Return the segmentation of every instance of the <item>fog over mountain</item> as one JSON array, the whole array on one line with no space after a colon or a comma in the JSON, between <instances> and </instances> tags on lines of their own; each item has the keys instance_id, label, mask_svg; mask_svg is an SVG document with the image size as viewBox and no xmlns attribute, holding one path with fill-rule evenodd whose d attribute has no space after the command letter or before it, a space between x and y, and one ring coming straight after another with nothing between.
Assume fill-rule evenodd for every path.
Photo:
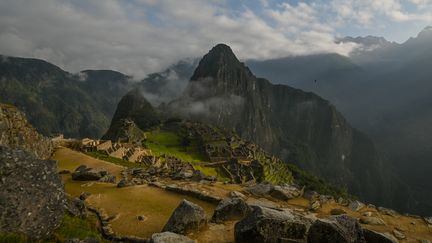
<instances>
[{"instance_id":1,"label":"fog over mountain","mask_svg":"<svg viewBox=\"0 0 432 243\"><path fill-rule=\"evenodd\" d=\"M250 68L259 76L265 76L275 82L289 85L318 94L334 103L354 126L369 134L378 145L379 150L383 151L390 166L396 169L400 178L412 188L412 195L408 196L409 200L401 203L398 207L417 212L430 212L432 208L428 192L432 189L427 181L432 170L430 161L432 153L432 132L431 128L432 114L430 107L432 103L432 84L430 80L432 73L430 66L432 62L432 27L426 27L416 36L401 44L391 43L379 37L351 38L347 37L342 40L365 44L366 48L371 45L375 47L352 53L350 57L345 57L334 54L293 57L263 61L248 61Z\"/></svg>"}]
</instances>

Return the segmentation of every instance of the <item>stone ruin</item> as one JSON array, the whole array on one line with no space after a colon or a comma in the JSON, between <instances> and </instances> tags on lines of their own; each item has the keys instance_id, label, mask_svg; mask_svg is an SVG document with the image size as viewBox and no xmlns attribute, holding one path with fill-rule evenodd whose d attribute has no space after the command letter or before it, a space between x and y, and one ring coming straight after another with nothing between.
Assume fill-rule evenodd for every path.
<instances>
[{"instance_id":1,"label":"stone ruin","mask_svg":"<svg viewBox=\"0 0 432 243\"><path fill-rule=\"evenodd\" d=\"M146 149L138 145L127 143L114 143L110 140L95 140L86 138L81 140L80 150L86 152L100 152L105 154L109 156L137 163L143 163L147 164L149 161L149 157L154 157L149 149Z\"/></svg>"}]
</instances>

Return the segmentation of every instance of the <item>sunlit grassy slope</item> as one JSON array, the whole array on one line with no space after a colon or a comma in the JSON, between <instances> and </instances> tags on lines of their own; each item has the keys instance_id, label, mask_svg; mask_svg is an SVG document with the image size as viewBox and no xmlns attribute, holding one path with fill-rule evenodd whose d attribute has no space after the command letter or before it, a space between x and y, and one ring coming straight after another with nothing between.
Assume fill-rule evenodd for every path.
<instances>
[{"instance_id":1,"label":"sunlit grassy slope","mask_svg":"<svg viewBox=\"0 0 432 243\"><path fill-rule=\"evenodd\" d=\"M209 176L213 176L217 177L222 180L227 180L228 178L220 171L217 168L207 167L204 165L209 162L208 158L202 150L201 144L196 140L190 140L186 141L184 137L180 136L178 132L169 131L165 131L158 129L153 130L145 133L147 139L143 145L152 150L152 153L158 156L166 155L175 157L180 159L183 161L191 163L195 169L202 171L205 174Z\"/></svg>"},{"instance_id":2,"label":"sunlit grassy slope","mask_svg":"<svg viewBox=\"0 0 432 243\"><path fill-rule=\"evenodd\" d=\"M62 175L65 186L66 193L73 197L77 197L83 192L91 192L90 196L86 201L91 206L104 211L110 216L116 217L111 222L114 231L123 235L133 235L143 237L149 237L153 233L160 232L174 210L184 198L198 204L205 209L209 216L212 215L215 205L200 200L189 196L179 194L154 187L146 186L138 186L122 188L117 188L116 184L104 183L91 183L80 181L72 181L70 174ZM95 168L102 168L109 171L115 175L125 168L108 162L95 159L86 155L67 148L60 148L55 153L53 157L58 163L59 170L74 168L79 164L83 164ZM77 219L65 218L65 221L59 233L59 238L63 235L75 235L68 229L74 229L68 226ZM80 230L76 235L90 234L88 224L82 221L75 221ZM139 221L137 218L138 214L146 217L146 221Z\"/></svg>"}]
</instances>

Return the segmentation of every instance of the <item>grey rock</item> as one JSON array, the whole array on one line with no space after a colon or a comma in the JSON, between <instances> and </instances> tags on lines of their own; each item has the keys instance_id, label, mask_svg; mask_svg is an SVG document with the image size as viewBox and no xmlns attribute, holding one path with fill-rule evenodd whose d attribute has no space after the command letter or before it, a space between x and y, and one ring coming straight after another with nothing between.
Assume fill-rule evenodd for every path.
<instances>
[{"instance_id":1,"label":"grey rock","mask_svg":"<svg viewBox=\"0 0 432 243\"><path fill-rule=\"evenodd\" d=\"M137 218L139 221L143 221L146 220L146 217L142 215L138 215Z\"/></svg>"},{"instance_id":2,"label":"grey rock","mask_svg":"<svg viewBox=\"0 0 432 243\"><path fill-rule=\"evenodd\" d=\"M396 211L392 210L393 209L389 209L382 207L378 207L378 211L382 213L383 214L391 216L395 216L397 215Z\"/></svg>"},{"instance_id":3,"label":"grey rock","mask_svg":"<svg viewBox=\"0 0 432 243\"><path fill-rule=\"evenodd\" d=\"M357 220L346 215L341 215L337 216L332 216L327 219L319 219L315 221L312 225L309 230L307 242L310 243L335 242L342 243L365 243L364 239L363 232Z\"/></svg>"},{"instance_id":4,"label":"grey rock","mask_svg":"<svg viewBox=\"0 0 432 243\"><path fill-rule=\"evenodd\" d=\"M105 175L97 181L101 182L110 183L114 183L116 182L116 178L115 176L110 174L107 174Z\"/></svg>"},{"instance_id":5,"label":"grey rock","mask_svg":"<svg viewBox=\"0 0 432 243\"><path fill-rule=\"evenodd\" d=\"M425 217L424 219L426 223L432 225L432 217Z\"/></svg>"},{"instance_id":6,"label":"grey rock","mask_svg":"<svg viewBox=\"0 0 432 243\"><path fill-rule=\"evenodd\" d=\"M197 242L185 236L170 232L164 232L162 233L156 233L152 235L151 239L151 243L193 243Z\"/></svg>"},{"instance_id":7,"label":"grey rock","mask_svg":"<svg viewBox=\"0 0 432 243\"><path fill-rule=\"evenodd\" d=\"M355 211L359 211L361 209L365 207L365 206L366 205L361 202L356 200L351 202L350 202L348 206L351 210Z\"/></svg>"},{"instance_id":8,"label":"grey rock","mask_svg":"<svg viewBox=\"0 0 432 243\"><path fill-rule=\"evenodd\" d=\"M270 242L290 242L286 240L299 241L304 240L306 236L308 228L311 221L303 217L290 211L285 211L256 206L253 206L251 212L243 219L235 224L235 242L239 243Z\"/></svg>"},{"instance_id":9,"label":"grey rock","mask_svg":"<svg viewBox=\"0 0 432 243\"><path fill-rule=\"evenodd\" d=\"M96 181L100 179L105 175L106 175L106 171L99 170L91 168L86 167L88 166L82 165L81 164L72 174L72 178L73 180L84 181Z\"/></svg>"},{"instance_id":10,"label":"grey rock","mask_svg":"<svg viewBox=\"0 0 432 243\"><path fill-rule=\"evenodd\" d=\"M314 211L318 210L321 206L320 201L318 200L314 201L311 201L309 206L310 210Z\"/></svg>"},{"instance_id":11,"label":"grey rock","mask_svg":"<svg viewBox=\"0 0 432 243\"><path fill-rule=\"evenodd\" d=\"M130 186L134 185L125 179L121 179L117 185L118 189L119 188L127 187Z\"/></svg>"},{"instance_id":12,"label":"grey rock","mask_svg":"<svg viewBox=\"0 0 432 243\"><path fill-rule=\"evenodd\" d=\"M207 218L205 211L199 206L193 203L186 200L183 200L177 208L176 208L166 224L163 229L163 232L168 231L176 233L185 234L190 232L194 230L198 230L206 224Z\"/></svg>"},{"instance_id":13,"label":"grey rock","mask_svg":"<svg viewBox=\"0 0 432 243\"><path fill-rule=\"evenodd\" d=\"M238 197L244 199L246 199L246 196L244 194L237 191L231 191L229 194L230 197Z\"/></svg>"},{"instance_id":14,"label":"grey rock","mask_svg":"<svg viewBox=\"0 0 432 243\"><path fill-rule=\"evenodd\" d=\"M372 204L368 204L367 207L371 209L376 209L376 206Z\"/></svg>"},{"instance_id":15,"label":"grey rock","mask_svg":"<svg viewBox=\"0 0 432 243\"><path fill-rule=\"evenodd\" d=\"M400 231L395 229L394 231L393 229L393 232L394 236L398 239L404 239L406 238L405 234L404 234Z\"/></svg>"},{"instance_id":16,"label":"grey rock","mask_svg":"<svg viewBox=\"0 0 432 243\"><path fill-rule=\"evenodd\" d=\"M363 231L364 237L367 243L398 243L399 241L393 236L388 233L382 233L376 232L372 230L367 229L363 229Z\"/></svg>"},{"instance_id":17,"label":"grey rock","mask_svg":"<svg viewBox=\"0 0 432 243\"><path fill-rule=\"evenodd\" d=\"M271 192L270 191L270 195L274 198L285 201L291 199L295 198L300 196L301 194L300 189L299 191L296 187L290 186L274 186Z\"/></svg>"},{"instance_id":18,"label":"grey rock","mask_svg":"<svg viewBox=\"0 0 432 243\"><path fill-rule=\"evenodd\" d=\"M360 223L364 224L373 225L385 225L385 223L382 219L375 217L371 217L373 216L369 217L364 216L360 218Z\"/></svg>"},{"instance_id":19,"label":"grey rock","mask_svg":"<svg viewBox=\"0 0 432 243\"><path fill-rule=\"evenodd\" d=\"M81 211L77 206L73 199L67 197L64 203L64 208L65 212L73 216L77 217L81 215Z\"/></svg>"},{"instance_id":20,"label":"grey rock","mask_svg":"<svg viewBox=\"0 0 432 243\"><path fill-rule=\"evenodd\" d=\"M265 196L269 194L273 189L273 185L269 183L263 182L250 187L246 188L246 191L257 196Z\"/></svg>"},{"instance_id":21,"label":"grey rock","mask_svg":"<svg viewBox=\"0 0 432 243\"><path fill-rule=\"evenodd\" d=\"M321 204L323 204L335 202L334 198L333 196L325 195L320 195L319 198Z\"/></svg>"},{"instance_id":22,"label":"grey rock","mask_svg":"<svg viewBox=\"0 0 432 243\"><path fill-rule=\"evenodd\" d=\"M248 198L247 201L246 201L249 206L257 206L269 208L273 208L275 209L280 208L280 205L276 203L265 198L257 198L259 199L252 198Z\"/></svg>"},{"instance_id":23,"label":"grey rock","mask_svg":"<svg viewBox=\"0 0 432 243\"><path fill-rule=\"evenodd\" d=\"M308 190L309 191L305 191L303 195L304 198L309 200L314 201L319 198L319 194L317 192Z\"/></svg>"},{"instance_id":24,"label":"grey rock","mask_svg":"<svg viewBox=\"0 0 432 243\"><path fill-rule=\"evenodd\" d=\"M72 198L72 202L77 209L78 209L80 213L79 215L82 216L86 214L87 208L84 202L85 201L83 201L78 198L74 198L73 200Z\"/></svg>"},{"instance_id":25,"label":"grey rock","mask_svg":"<svg viewBox=\"0 0 432 243\"><path fill-rule=\"evenodd\" d=\"M192 175L192 180L197 181L205 180L203 179L207 176L203 173L201 172L203 171L198 170L194 170L193 174Z\"/></svg>"},{"instance_id":26,"label":"grey rock","mask_svg":"<svg viewBox=\"0 0 432 243\"><path fill-rule=\"evenodd\" d=\"M217 181L217 177L213 176L208 176L203 179L206 180L204 181L215 182Z\"/></svg>"},{"instance_id":27,"label":"grey rock","mask_svg":"<svg viewBox=\"0 0 432 243\"><path fill-rule=\"evenodd\" d=\"M37 159L34 154L11 148L0 146L0 232L19 232L24 234L33 239L39 239L49 236L61 224L64 214L64 209L66 202L63 183L60 176L57 171L56 161Z\"/></svg>"},{"instance_id":28,"label":"grey rock","mask_svg":"<svg viewBox=\"0 0 432 243\"><path fill-rule=\"evenodd\" d=\"M230 220L239 219L245 216L251 210L247 203L241 198L239 197L230 197L232 198L228 198L224 199L219 203L214 212L212 219L213 222L220 223L226 220Z\"/></svg>"}]
</instances>

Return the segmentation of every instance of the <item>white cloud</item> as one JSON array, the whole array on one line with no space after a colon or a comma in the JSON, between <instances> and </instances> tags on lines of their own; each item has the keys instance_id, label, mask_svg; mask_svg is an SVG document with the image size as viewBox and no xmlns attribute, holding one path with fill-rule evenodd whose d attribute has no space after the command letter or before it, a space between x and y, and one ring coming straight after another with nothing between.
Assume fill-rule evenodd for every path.
<instances>
[{"instance_id":1,"label":"white cloud","mask_svg":"<svg viewBox=\"0 0 432 243\"><path fill-rule=\"evenodd\" d=\"M373 21L380 17L385 17L392 21L402 22L413 21L420 21L427 22L432 20L432 12L426 8L432 4L432 1L428 0L406 0L404 1L396 0L332 0L332 6L334 10L338 15L338 17L365 25L369 25L374 24ZM419 11L409 12L403 8L408 3L415 4L418 10Z\"/></svg>"},{"instance_id":2,"label":"white cloud","mask_svg":"<svg viewBox=\"0 0 432 243\"><path fill-rule=\"evenodd\" d=\"M244 7L239 10L231 10L229 0L131 0L127 1L103 0L74 1L70 0L2 0L0 4L0 54L25 56L42 58L59 65L67 70L75 73L83 69L112 69L141 78L151 72L158 71L181 58L201 56L214 45L222 42L231 46L240 59L254 58L265 59L291 55L300 55L312 53L334 52L346 55L356 46L352 44L335 44L334 39L338 28L349 23L372 25L378 16L385 16L394 21L431 21L430 12L425 10L414 13L404 11L403 6L398 0L331 0L330 4L318 0L307 3L270 5L268 0L260 0L263 10L254 10ZM407 0L421 8L425 8L431 2L424 0Z\"/></svg>"}]
</instances>

